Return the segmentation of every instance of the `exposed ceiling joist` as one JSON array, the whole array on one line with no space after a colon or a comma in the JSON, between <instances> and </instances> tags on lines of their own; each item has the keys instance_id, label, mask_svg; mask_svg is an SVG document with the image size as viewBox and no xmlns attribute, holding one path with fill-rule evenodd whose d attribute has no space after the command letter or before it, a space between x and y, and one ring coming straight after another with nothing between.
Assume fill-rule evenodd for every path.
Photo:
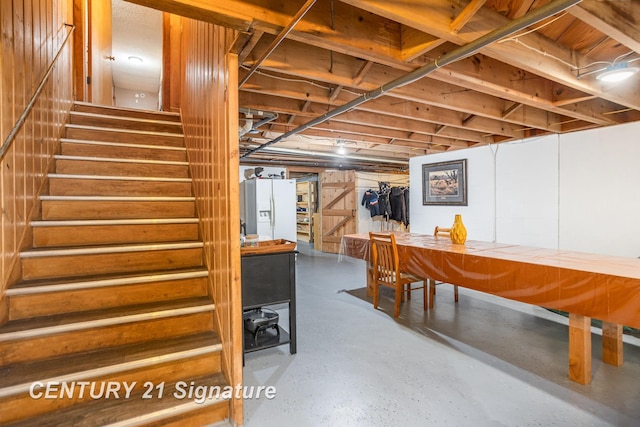
<instances>
[{"instance_id":1,"label":"exposed ceiling joist","mask_svg":"<svg viewBox=\"0 0 640 427\"><path fill-rule=\"evenodd\" d=\"M640 1L584 1L570 9L505 40L485 47L478 54L437 69L421 80L362 104L320 128L304 130L305 135L330 139L338 133L358 142L358 152L379 154L387 150L388 156L407 160L407 156L519 139L530 136L587 129L640 120L640 74L623 85L605 84L576 69L591 64L605 65L619 58L637 60L640 56ZM240 90L239 105L280 113L280 120L267 126L274 132L284 132L348 103L360 95L446 55L453 50L547 3L535 0L431 0L427 2L392 2L381 0L318 0ZM259 55L290 22L306 1L231 0L211 2L196 0L128 0L196 19L200 19L240 31L236 51L244 69L256 63ZM249 141L241 140L241 152L246 152ZM304 143L312 147L318 144L314 138ZM301 157L308 161L314 160L307 155Z\"/></svg>"}]
</instances>

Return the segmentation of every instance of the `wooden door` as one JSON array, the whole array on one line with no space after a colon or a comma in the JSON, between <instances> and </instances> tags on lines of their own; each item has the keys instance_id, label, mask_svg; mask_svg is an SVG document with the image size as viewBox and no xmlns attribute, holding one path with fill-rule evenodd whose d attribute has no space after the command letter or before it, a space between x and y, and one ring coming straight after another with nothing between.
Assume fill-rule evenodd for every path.
<instances>
[{"instance_id":1,"label":"wooden door","mask_svg":"<svg viewBox=\"0 0 640 427\"><path fill-rule=\"evenodd\" d=\"M102 105L113 105L112 51L112 14L111 1L97 0L91 0L89 4L89 14L90 18L88 34L89 40L89 52L88 54L90 75L89 96L90 102Z\"/></svg>"},{"instance_id":2,"label":"wooden door","mask_svg":"<svg viewBox=\"0 0 640 427\"><path fill-rule=\"evenodd\" d=\"M356 179L354 171L332 171L320 173L322 228L322 251L332 253L339 253L342 236L346 234L352 234L357 232L357 208Z\"/></svg>"}]
</instances>

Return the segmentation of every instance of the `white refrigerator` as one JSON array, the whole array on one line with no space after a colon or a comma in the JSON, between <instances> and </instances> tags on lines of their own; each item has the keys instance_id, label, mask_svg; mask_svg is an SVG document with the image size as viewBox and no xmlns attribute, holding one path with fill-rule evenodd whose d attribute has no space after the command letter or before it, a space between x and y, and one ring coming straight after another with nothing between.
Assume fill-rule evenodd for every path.
<instances>
[{"instance_id":1,"label":"white refrigerator","mask_svg":"<svg viewBox=\"0 0 640 427\"><path fill-rule=\"evenodd\" d=\"M246 234L258 234L261 239L267 238L272 240L279 239L285 239L293 242L297 242L296 209L296 181L291 179L253 179L240 182L240 209L241 219L246 222Z\"/></svg>"}]
</instances>

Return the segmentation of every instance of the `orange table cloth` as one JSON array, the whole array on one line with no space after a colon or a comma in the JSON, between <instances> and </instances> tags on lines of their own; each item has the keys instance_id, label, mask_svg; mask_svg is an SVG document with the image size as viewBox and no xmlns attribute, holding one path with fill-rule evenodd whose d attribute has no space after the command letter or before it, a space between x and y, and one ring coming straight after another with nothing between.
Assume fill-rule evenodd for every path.
<instances>
[{"instance_id":1,"label":"orange table cloth","mask_svg":"<svg viewBox=\"0 0 640 427\"><path fill-rule=\"evenodd\" d=\"M590 382L590 318L603 320L603 359L608 363L618 365L622 363L622 325L640 328L640 259L610 256L478 241L468 241L463 245L455 245L447 238L411 233L395 233L401 263L406 271L413 274L522 302L570 312L570 378L573 364L579 370L583 370L582 364L588 365L586 370L573 379L584 384ZM341 251L343 255L365 260L369 259L369 234L353 234L343 236Z\"/></svg>"}]
</instances>

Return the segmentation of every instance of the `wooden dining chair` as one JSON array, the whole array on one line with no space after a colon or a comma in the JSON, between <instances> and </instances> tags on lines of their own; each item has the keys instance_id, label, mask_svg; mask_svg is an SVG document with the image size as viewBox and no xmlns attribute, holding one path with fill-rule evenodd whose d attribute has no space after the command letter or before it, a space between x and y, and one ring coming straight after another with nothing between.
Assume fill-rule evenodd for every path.
<instances>
[{"instance_id":1,"label":"wooden dining chair","mask_svg":"<svg viewBox=\"0 0 640 427\"><path fill-rule=\"evenodd\" d=\"M434 307L436 291L436 285L446 284L444 282L440 282L435 280L431 280L430 286L429 309ZM450 239L450 228L444 228L436 226L434 230L434 237L445 237ZM453 285L454 289L454 300L456 304L459 298L458 289L458 285Z\"/></svg>"},{"instance_id":2,"label":"wooden dining chair","mask_svg":"<svg viewBox=\"0 0 640 427\"><path fill-rule=\"evenodd\" d=\"M428 291L429 287L427 278L421 278L402 271L398 256L398 251L394 234L388 233L380 233L370 232L370 241L372 272L374 304L374 308L377 309L379 301L379 290L380 286L384 286L389 287L395 290L395 301L394 318L399 317L400 304L404 299L404 295L406 292L409 300L411 290L423 289L423 308L427 311L428 303L427 305ZM412 288L411 285L417 282L421 282L421 286Z\"/></svg>"}]
</instances>

